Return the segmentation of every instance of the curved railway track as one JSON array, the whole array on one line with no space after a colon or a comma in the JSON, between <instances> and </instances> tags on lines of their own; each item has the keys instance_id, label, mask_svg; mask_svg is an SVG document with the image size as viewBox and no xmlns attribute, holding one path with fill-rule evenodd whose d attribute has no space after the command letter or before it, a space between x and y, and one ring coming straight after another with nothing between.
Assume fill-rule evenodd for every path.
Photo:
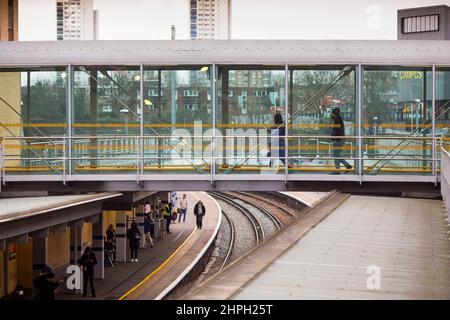
<instances>
[{"instance_id":1,"label":"curved railway track","mask_svg":"<svg viewBox=\"0 0 450 320\"><path fill-rule=\"evenodd\" d=\"M267 205L263 206L255 203L254 199L245 197L234 193L210 192L209 194L215 198L222 205L223 223L224 223L219 232L218 242L216 244L218 253L211 261L211 265L205 273L205 279L221 271L226 266L233 261L237 259L256 246L260 245L268 238L275 235L279 231L284 228L286 218L280 220L279 213L273 214L275 204L268 210Z\"/></svg>"},{"instance_id":2,"label":"curved railway track","mask_svg":"<svg viewBox=\"0 0 450 320\"><path fill-rule=\"evenodd\" d=\"M222 213L230 227L230 237L229 242L228 249L223 260L220 264L218 271L219 272L222 270L229 260L231 256L234 247L235 241L235 227L233 222L227 214L222 210Z\"/></svg>"},{"instance_id":3,"label":"curved railway track","mask_svg":"<svg viewBox=\"0 0 450 320\"><path fill-rule=\"evenodd\" d=\"M273 213L264 207L257 204L253 202L248 201L245 197L237 196L234 193L230 192L225 194L228 197L235 202L236 202L236 200L242 201L246 203L252 207L256 208L260 211L262 212L270 219L277 230L278 231L282 229L284 225L276 214Z\"/></svg>"},{"instance_id":4,"label":"curved railway track","mask_svg":"<svg viewBox=\"0 0 450 320\"><path fill-rule=\"evenodd\" d=\"M237 209L250 223L252 227L253 232L255 236L255 245L259 245L261 243L265 240L265 233L262 224L256 216L245 207L240 204L236 202L230 197L222 193L216 192L211 192L211 195L227 203L231 206Z\"/></svg>"},{"instance_id":5,"label":"curved railway track","mask_svg":"<svg viewBox=\"0 0 450 320\"><path fill-rule=\"evenodd\" d=\"M250 193L246 192L232 192L232 193L251 198L260 202L260 203L269 205L271 207L275 207L280 211L281 211L287 216L290 218L296 218L297 214L294 213L292 209L287 209L285 204L278 201L274 199L270 199Z\"/></svg>"}]
</instances>

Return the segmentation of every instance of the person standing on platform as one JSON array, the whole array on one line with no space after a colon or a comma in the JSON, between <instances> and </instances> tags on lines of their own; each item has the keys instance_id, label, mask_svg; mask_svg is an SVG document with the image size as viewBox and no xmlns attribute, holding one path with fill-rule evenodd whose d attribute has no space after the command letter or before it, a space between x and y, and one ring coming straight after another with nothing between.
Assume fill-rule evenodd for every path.
<instances>
[{"instance_id":1,"label":"person standing on platform","mask_svg":"<svg viewBox=\"0 0 450 320\"><path fill-rule=\"evenodd\" d=\"M45 266L42 271L39 275L33 282L38 294L35 295L35 300L48 301L55 300L55 291L59 284L53 280L55 276L50 267Z\"/></svg>"},{"instance_id":2,"label":"person standing on platform","mask_svg":"<svg viewBox=\"0 0 450 320\"><path fill-rule=\"evenodd\" d=\"M206 212L205 206L203 204L201 200L199 200L195 206L194 209L194 214L196 217L196 221L197 227L198 229L202 229L202 221L204 216Z\"/></svg>"},{"instance_id":3,"label":"person standing on platform","mask_svg":"<svg viewBox=\"0 0 450 320\"><path fill-rule=\"evenodd\" d=\"M147 202L146 207L147 212L148 211L147 215L149 219L150 223L150 236L152 239L152 244L155 237L155 222L156 214L154 208L154 206L149 204ZM147 205L148 204L148 207Z\"/></svg>"},{"instance_id":4,"label":"person standing on platform","mask_svg":"<svg viewBox=\"0 0 450 320\"><path fill-rule=\"evenodd\" d=\"M138 262L138 249L140 245L140 240L142 236L139 230L136 222L132 222L130 227L127 232L127 237L129 240L130 247L131 251L131 262Z\"/></svg>"},{"instance_id":5,"label":"person standing on platform","mask_svg":"<svg viewBox=\"0 0 450 320\"><path fill-rule=\"evenodd\" d=\"M177 223L177 216L179 212L178 207L178 199L179 201L178 193L176 192L172 192L170 198L171 196L170 202L172 206L172 222L170 223Z\"/></svg>"},{"instance_id":6,"label":"person standing on platform","mask_svg":"<svg viewBox=\"0 0 450 320\"><path fill-rule=\"evenodd\" d=\"M113 225L111 224L110 224L107 229L106 233L105 250L110 253L113 260L114 260L115 262L116 258L115 254L116 250L115 242L116 238L116 232Z\"/></svg>"},{"instance_id":7,"label":"person standing on platform","mask_svg":"<svg viewBox=\"0 0 450 320\"><path fill-rule=\"evenodd\" d=\"M187 195L185 194L183 194L183 196L181 200L180 201L180 208L179 213L178 222L181 222L181 218L183 215L183 222L185 222L187 209L188 207L188 202Z\"/></svg>"},{"instance_id":8,"label":"person standing on platform","mask_svg":"<svg viewBox=\"0 0 450 320\"><path fill-rule=\"evenodd\" d=\"M145 249L147 246L147 242L150 242L150 246L153 247L153 240L151 234L151 224L149 216L149 214L146 214L144 217L144 232L145 236L144 247Z\"/></svg>"},{"instance_id":9,"label":"person standing on platform","mask_svg":"<svg viewBox=\"0 0 450 320\"><path fill-rule=\"evenodd\" d=\"M163 214L163 216L166 220L166 230L167 234L171 234L170 230L170 226L172 219L172 211L173 207L171 202L164 207Z\"/></svg>"},{"instance_id":10,"label":"person standing on platform","mask_svg":"<svg viewBox=\"0 0 450 320\"><path fill-rule=\"evenodd\" d=\"M88 245L85 249L85 250L80 259L80 264L82 268L83 274L83 297L86 297L87 293L87 290L88 280L91 290L92 297L96 297L93 279L94 275L94 267L97 263L97 260L95 255L91 248Z\"/></svg>"}]
</instances>

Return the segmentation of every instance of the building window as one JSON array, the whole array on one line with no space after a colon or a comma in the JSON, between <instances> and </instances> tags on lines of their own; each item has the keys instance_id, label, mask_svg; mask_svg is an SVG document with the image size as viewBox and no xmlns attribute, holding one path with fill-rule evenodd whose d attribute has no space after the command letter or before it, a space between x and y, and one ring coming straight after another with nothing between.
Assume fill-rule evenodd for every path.
<instances>
[{"instance_id":1,"label":"building window","mask_svg":"<svg viewBox=\"0 0 450 320\"><path fill-rule=\"evenodd\" d=\"M411 33L426 32L439 31L439 13L434 15L428 15L412 17L407 17L402 19L402 33L406 34Z\"/></svg>"},{"instance_id":2,"label":"building window","mask_svg":"<svg viewBox=\"0 0 450 320\"><path fill-rule=\"evenodd\" d=\"M184 104L185 110L198 110L198 104Z\"/></svg>"},{"instance_id":3,"label":"building window","mask_svg":"<svg viewBox=\"0 0 450 320\"><path fill-rule=\"evenodd\" d=\"M189 97L198 96L198 91L196 90L184 90L184 95L185 97Z\"/></svg>"},{"instance_id":4,"label":"building window","mask_svg":"<svg viewBox=\"0 0 450 320\"><path fill-rule=\"evenodd\" d=\"M148 96L150 97L154 97L158 96L158 92L157 91L159 90L149 89L148 92ZM161 95L162 97L162 94Z\"/></svg>"}]
</instances>

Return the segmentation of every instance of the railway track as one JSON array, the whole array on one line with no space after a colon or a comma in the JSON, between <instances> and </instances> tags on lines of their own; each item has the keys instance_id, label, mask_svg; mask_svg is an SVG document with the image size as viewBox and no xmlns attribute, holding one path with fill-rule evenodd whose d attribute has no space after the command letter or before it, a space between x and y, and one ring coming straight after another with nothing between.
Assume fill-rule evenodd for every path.
<instances>
[{"instance_id":1,"label":"railway track","mask_svg":"<svg viewBox=\"0 0 450 320\"><path fill-rule=\"evenodd\" d=\"M212 192L211 195L216 198L224 202L233 207L250 222L251 228L254 235L255 241L255 245L259 245L261 243L265 240L265 233L262 224L258 218L248 209L242 205L236 202L230 197L222 193L216 192Z\"/></svg>"},{"instance_id":2,"label":"railway track","mask_svg":"<svg viewBox=\"0 0 450 320\"><path fill-rule=\"evenodd\" d=\"M274 209L269 210L263 206L256 204L252 198L249 199L232 193L212 192L209 194L214 197L218 201L222 208L222 213L224 217L223 221L216 244L217 250L215 255L211 260L204 277L200 282L221 271L226 266L266 240L274 235L284 227L284 221L271 211Z\"/></svg>"},{"instance_id":3,"label":"railway track","mask_svg":"<svg viewBox=\"0 0 450 320\"><path fill-rule=\"evenodd\" d=\"M218 268L218 272L220 272L225 266L229 260L231 256L234 247L235 241L235 228L234 224L228 215L222 210L222 213L230 227L230 231L229 242L228 248L224 257L220 263L220 267Z\"/></svg>"},{"instance_id":4,"label":"railway track","mask_svg":"<svg viewBox=\"0 0 450 320\"><path fill-rule=\"evenodd\" d=\"M287 226L289 224L297 218L297 214L293 212L296 212L291 208L287 208L285 204L273 199L269 200L261 196L257 196L249 193L241 192L229 192L227 193L244 201L251 202L253 205L263 209L269 212L281 223L283 227Z\"/></svg>"}]
</instances>

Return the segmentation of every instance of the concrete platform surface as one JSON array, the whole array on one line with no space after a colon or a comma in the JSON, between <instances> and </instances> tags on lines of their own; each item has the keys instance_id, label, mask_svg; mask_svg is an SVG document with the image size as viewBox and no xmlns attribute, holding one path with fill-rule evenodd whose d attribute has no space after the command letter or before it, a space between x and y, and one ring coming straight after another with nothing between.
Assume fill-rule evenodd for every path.
<instances>
[{"instance_id":1,"label":"concrete platform surface","mask_svg":"<svg viewBox=\"0 0 450 320\"><path fill-rule=\"evenodd\" d=\"M450 299L450 244L447 226L443 214L442 201L436 200L405 198L362 196L352 196L307 234L294 246L244 288L234 299Z\"/></svg>"},{"instance_id":2,"label":"concrete platform surface","mask_svg":"<svg viewBox=\"0 0 450 320\"><path fill-rule=\"evenodd\" d=\"M343 202L349 196L345 194L334 194L330 198L308 211L306 211L304 216L291 224L282 232L276 235L251 251L247 254L236 260L222 270L222 272L210 278L203 283L191 289L182 299L191 300L212 299L210 300L230 299L237 293L250 281L280 256L280 254L286 250L300 238Z\"/></svg>"}]
</instances>

